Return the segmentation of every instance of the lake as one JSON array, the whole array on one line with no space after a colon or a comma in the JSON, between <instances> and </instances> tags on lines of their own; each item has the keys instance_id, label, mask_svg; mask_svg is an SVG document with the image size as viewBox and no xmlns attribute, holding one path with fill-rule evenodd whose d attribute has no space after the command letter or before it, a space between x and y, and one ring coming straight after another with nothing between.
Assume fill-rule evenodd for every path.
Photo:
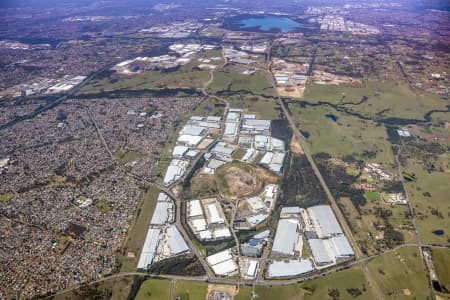
<instances>
[{"instance_id":1,"label":"lake","mask_svg":"<svg viewBox=\"0 0 450 300\"><path fill-rule=\"evenodd\" d=\"M239 24L239 28L242 29L255 28L261 31L274 31L288 32L298 27L299 24L292 20L288 18L280 16L255 16L240 20Z\"/></svg>"}]
</instances>

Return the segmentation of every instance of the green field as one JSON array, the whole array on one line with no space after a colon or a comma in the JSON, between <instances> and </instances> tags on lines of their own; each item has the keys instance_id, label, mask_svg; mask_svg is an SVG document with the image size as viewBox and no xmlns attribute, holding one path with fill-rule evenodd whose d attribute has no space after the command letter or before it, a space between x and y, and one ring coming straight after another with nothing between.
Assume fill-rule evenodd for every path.
<instances>
[{"instance_id":1,"label":"green field","mask_svg":"<svg viewBox=\"0 0 450 300\"><path fill-rule=\"evenodd\" d=\"M413 204L416 217L416 224L418 228L422 243L448 245L450 234L450 218L448 217L450 213L450 208L448 203L449 195L449 189L448 184L450 181L450 175L449 171L443 172L436 171L428 172L422 162L412 159L408 159L406 167L401 170L415 175L417 181L405 183L410 200ZM439 160L443 166L448 165L449 161L446 153L434 164L439 165ZM445 234L439 236L433 233L433 231L443 229Z\"/></svg>"},{"instance_id":2,"label":"green field","mask_svg":"<svg viewBox=\"0 0 450 300\"><path fill-rule=\"evenodd\" d=\"M156 187L152 187L145 191L141 192L140 201L135 213L134 219L128 233L127 239L125 243L125 255L121 259L122 263L121 272L130 272L135 271L137 263L145 238L156 203L157 197L159 191ZM126 257L129 252L133 253L135 257Z\"/></svg>"},{"instance_id":3,"label":"green field","mask_svg":"<svg viewBox=\"0 0 450 300\"><path fill-rule=\"evenodd\" d=\"M353 116L335 111L333 108L323 106L317 107L301 107L295 104L290 104L289 108L296 123L298 128L303 131L307 131L310 135L306 140L310 147L313 153L326 152L336 157L348 155L354 155L357 159L362 159L368 162L377 162L387 167L394 162L391 145L387 139L387 134L384 126L377 126L377 124L371 121L362 120ZM376 151L376 157L372 158L364 157L365 150L367 152ZM336 122L325 117L327 114L332 114L338 118Z\"/></svg>"},{"instance_id":4,"label":"green field","mask_svg":"<svg viewBox=\"0 0 450 300\"><path fill-rule=\"evenodd\" d=\"M10 200L14 197L14 194L10 192L3 194L0 195L0 202L6 202Z\"/></svg>"},{"instance_id":5,"label":"green field","mask_svg":"<svg viewBox=\"0 0 450 300\"><path fill-rule=\"evenodd\" d=\"M136 296L134 300L170 300L170 296L171 282L166 280L149 279L142 283Z\"/></svg>"},{"instance_id":6,"label":"green field","mask_svg":"<svg viewBox=\"0 0 450 300\"><path fill-rule=\"evenodd\" d=\"M359 105L345 105L348 109L365 114L369 116L383 118L391 117L402 118L423 119L424 114L431 110L438 109L445 109L446 101L442 101L439 96L411 90L406 84L394 82L385 82L372 80L368 80L360 87L354 87L346 85L323 85L311 84L307 86L304 97L306 101L316 103L320 101L329 102L335 104L340 104L348 102L353 103L359 102L363 96L368 97L368 101Z\"/></svg>"},{"instance_id":7,"label":"green field","mask_svg":"<svg viewBox=\"0 0 450 300\"><path fill-rule=\"evenodd\" d=\"M175 292L175 297L182 297L183 300L204 300L206 297L208 288L208 284L206 283L190 281L176 281Z\"/></svg>"},{"instance_id":8,"label":"green field","mask_svg":"<svg viewBox=\"0 0 450 300\"><path fill-rule=\"evenodd\" d=\"M320 278L302 285L306 292L304 299L331 299L330 294L338 292L339 296L339 299L372 299L372 295L369 286L366 281L363 273L360 268L356 266L349 269Z\"/></svg>"},{"instance_id":9,"label":"green field","mask_svg":"<svg viewBox=\"0 0 450 300\"><path fill-rule=\"evenodd\" d=\"M239 286L239 293L234 300L252 300L256 299L261 300L271 300L275 299L290 300L301 300L305 298L303 296L305 292L299 285L295 284L294 285L282 286L274 286L270 287L266 286L255 286L253 291L257 294L257 298L252 298L252 292L253 288L248 286Z\"/></svg>"},{"instance_id":10,"label":"green field","mask_svg":"<svg viewBox=\"0 0 450 300\"><path fill-rule=\"evenodd\" d=\"M274 96L275 92L270 82L267 78L265 73L261 72L257 72L253 74L249 75L243 75L238 73L225 71L216 71L214 74L214 80L209 87L208 92L214 94L223 91L228 91L232 92L241 91L247 91L251 92L255 94L262 95Z\"/></svg>"},{"instance_id":11,"label":"green field","mask_svg":"<svg viewBox=\"0 0 450 300\"><path fill-rule=\"evenodd\" d=\"M431 292L426 273L425 267L418 249L414 247L409 247L376 258L368 263L368 267L386 299L431 299Z\"/></svg>"},{"instance_id":12,"label":"green field","mask_svg":"<svg viewBox=\"0 0 450 300\"><path fill-rule=\"evenodd\" d=\"M119 149L113 153L114 157L117 161L118 163L122 165L127 163L138 159L144 157L144 154L138 151L124 151L121 149Z\"/></svg>"},{"instance_id":13,"label":"green field","mask_svg":"<svg viewBox=\"0 0 450 300\"><path fill-rule=\"evenodd\" d=\"M434 263L438 278L441 285L441 286L445 286L445 287L449 292L450 290L450 267L449 269L450 261L450 249L433 249L432 252L433 263Z\"/></svg>"},{"instance_id":14,"label":"green field","mask_svg":"<svg viewBox=\"0 0 450 300\"><path fill-rule=\"evenodd\" d=\"M255 299L262 300L283 299L283 300L324 299L332 299L328 294L338 291L339 295L339 299L372 299L371 292L362 272L359 267L354 267L337 273L330 274L322 278L316 279L303 284L296 284L284 286L257 286L253 288L246 286L241 286L238 295L234 300L251 300ZM256 298L251 297L253 289L257 296ZM353 295L359 295L356 297Z\"/></svg>"},{"instance_id":15,"label":"green field","mask_svg":"<svg viewBox=\"0 0 450 300\"><path fill-rule=\"evenodd\" d=\"M379 201L381 198L381 196L379 192L374 192L366 191L364 195L368 201Z\"/></svg>"},{"instance_id":16,"label":"green field","mask_svg":"<svg viewBox=\"0 0 450 300\"><path fill-rule=\"evenodd\" d=\"M172 72L154 71L146 71L139 74L121 78L117 81L110 78L96 79L92 80L90 84L86 85L80 92L80 94L96 93L104 91L105 92L122 89L131 90L157 89L198 88L202 88L204 83L210 79L209 71L196 69L198 62L192 62L183 66L182 66L177 70Z\"/></svg>"},{"instance_id":17,"label":"green field","mask_svg":"<svg viewBox=\"0 0 450 300\"><path fill-rule=\"evenodd\" d=\"M273 120L279 118L279 114L277 110L276 111L277 106L277 102L272 99L268 99L258 96L249 95L247 96L243 96L239 95L239 96L234 95L226 98L229 103L230 103L230 107L235 108L233 107L239 108L246 109L248 113L256 114L258 119L266 119Z\"/></svg>"}]
</instances>

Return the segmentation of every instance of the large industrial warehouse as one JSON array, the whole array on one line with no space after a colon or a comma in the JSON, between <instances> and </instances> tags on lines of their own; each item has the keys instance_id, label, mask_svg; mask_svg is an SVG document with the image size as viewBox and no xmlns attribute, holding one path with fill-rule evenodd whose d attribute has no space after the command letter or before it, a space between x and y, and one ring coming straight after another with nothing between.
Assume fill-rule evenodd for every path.
<instances>
[{"instance_id":1,"label":"large industrial warehouse","mask_svg":"<svg viewBox=\"0 0 450 300\"><path fill-rule=\"evenodd\" d=\"M317 205L319 206L314 206L307 209L308 213L316 232L319 238L326 238L338 235L343 234L342 230L330 206L328 205Z\"/></svg>"},{"instance_id":2,"label":"large industrial warehouse","mask_svg":"<svg viewBox=\"0 0 450 300\"><path fill-rule=\"evenodd\" d=\"M308 259L304 259L300 260L291 260L275 261L268 265L267 278L276 278L291 277L296 276L310 272L312 272L314 269L312 262Z\"/></svg>"},{"instance_id":3,"label":"large industrial warehouse","mask_svg":"<svg viewBox=\"0 0 450 300\"><path fill-rule=\"evenodd\" d=\"M137 267L137 269L148 269L151 264L152 264L154 257L156 253L156 250L159 244L161 233L161 229L158 229L150 228L147 232L146 238L143 246L142 250Z\"/></svg>"},{"instance_id":4,"label":"large industrial warehouse","mask_svg":"<svg viewBox=\"0 0 450 300\"><path fill-rule=\"evenodd\" d=\"M292 256L294 255L296 245L298 242L300 235L298 231L299 224L298 220L294 219L280 219L278 225L274 241L273 242L272 252L272 256Z\"/></svg>"}]
</instances>

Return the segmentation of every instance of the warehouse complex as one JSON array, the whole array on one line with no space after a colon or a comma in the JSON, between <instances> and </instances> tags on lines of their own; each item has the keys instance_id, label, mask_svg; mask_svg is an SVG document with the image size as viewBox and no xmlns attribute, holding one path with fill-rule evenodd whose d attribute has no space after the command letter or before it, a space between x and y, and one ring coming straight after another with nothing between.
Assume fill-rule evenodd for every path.
<instances>
[{"instance_id":1,"label":"warehouse complex","mask_svg":"<svg viewBox=\"0 0 450 300\"><path fill-rule=\"evenodd\" d=\"M335 264L340 260L349 258L355 255L337 220L330 206L326 205L319 205L308 208L306 210L299 207L282 207L280 217L272 247L271 256L274 260L269 265L266 276L269 278L286 277L294 277L324 267ZM311 257L302 257L303 243L305 239L312 255Z\"/></svg>"},{"instance_id":2,"label":"warehouse complex","mask_svg":"<svg viewBox=\"0 0 450 300\"><path fill-rule=\"evenodd\" d=\"M220 203L214 198L208 198L210 199L194 200L190 200L187 204L187 222L191 230L199 240L206 241L211 241L231 238L231 233L223 213Z\"/></svg>"},{"instance_id":3,"label":"warehouse complex","mask_svg":"<svg viewBox=\"0 0 450 300\"><path fill-rule=\"evenodd\" d=\"M277 227L273 232L267 228L267 221L275 208L280 186L273 181L252 182L253 172L250 176L249 185L256 189L236 199L229 199L220 193L202 198L186 199L182 216L185 219L190 236L202 245L230 244L239 239L236 233L243 230L256 232L233 247L211 254L207 248L206 264L216 276L239 276L248 280L253 280L261 276L270 279L297 277L334 264L354 256L353 250L344 234L338 221L329 205L317 205L305 209L297 206L281 207ZM163 180L165 185L170 188L183 181L185 176L203 176L209 180L220 180L215 174L218 168L232 162L259 165L258 170L266 172L264 176L278 176L282 172L286 155L285 142L272 136L271 120L259 120L256 116L241 109L230 108L224 118L216 116L203 117L194 115L180 131L175 145L172 150L172 157ZM162 192L156 204L138 264L139 270L149 270L154 262L165 258L189 253L189 247L175 224L175 204Z\"/></svg>"},{"instance_id":4,"label":"warehouse complex","mask_svg":"<svg viewBox=\"0 0 450 300\"><path fill-rule=\"evenodd\" d=\"M186 242L183 238L178 229L173 223L175 219L175 213L174 204L165 193L160 192L158 196L156 205L150 223L137 265L137 270L148 270L154 262L170 257L187 253L190 251Z\"/></svg>"}]
</instances>

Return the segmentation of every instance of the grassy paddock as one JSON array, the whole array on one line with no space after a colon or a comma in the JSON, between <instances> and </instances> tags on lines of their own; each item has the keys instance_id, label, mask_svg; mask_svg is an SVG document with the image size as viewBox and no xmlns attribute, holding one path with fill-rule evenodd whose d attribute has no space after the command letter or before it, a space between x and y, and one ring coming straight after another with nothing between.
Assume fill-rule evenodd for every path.
<instances>
[{"instance_id":1,"label":"grassy paddock","mask_svg":"<svg viewBox=\"0 0 450 300\"><path fill-rule=\"evenodd\" d=\"M401 250L378 257L368 263L369 269L385 297L394 299L431 299L431 292L426 275L426 271L418 249L414 247L400 249Z\"/></svg>"},{"instance_id":2,"label":"grassy paddock","mask_svg":"<svg viewBox=\"0 0 450 300\"><path fill-rule=\"evenodd\" d=\"M407 165L401 170L416 175L416 181L406 183L406 188L413 205L416 216L416 224L418 228L421 239L423 243L448 245L450 236L450 219L448 215L450 212L448 202L448 184L450 181L450 173L436 171L432 172L428 172L422 162L414 159L407 159ZM444 230L444 234L439 236L432 232L439 229ZM448 165L449 158L441 157ZM426 196L427 191L431 196Z\"/></svg>"},{"instance_id":3,"label":"grassy paddock","mask_svg":"<svg viewBox=\"0 0 450 300\"><path fill-rule=\"evenodd\" d=\"M147 279L149 280L144 281L141 286L134 300L170 300L170 296L171 282L167 280Z\"/></svg>"},{"instance_id":4,"label":"grassy paddock","mask_svg":"<svg viewBox=\"0 0 450 300\"><path fill-rule=\"evenodd\" d=\"M320 101L326 101L334 104L353 103L357 103L365 96L369 98L365 103L358 105L348 105L347 107L374 117L378 112L380 117L390 117L405 118L422 119L425 113L434 109L445 109L446 102L441 100L439 96L413 90L409 88L406 84L395 82L386 82L373 80L369 80L359 87L354 87L347 85L325 85L309 84L305 92L305 100L311 102L316 103Z\"/></svg>"},{"instance_id":5,"label":"grassy paddock","mask_svg":"<svg viewBox=\"0 0 450 300\"><path fill-rule=\"evenodd\" d=\"M440 284L450 291L450 268L448 267L450 263L450 250L448 249L433 249L432 252L432 256L435 267Z\"/></svg>"},{"instance_id":6,"label":"grassy paddock","mask_svg":"<svg viewBox=\"0 0 450 300\"><path fill-rule=\"evenodd\" d=\"M387 134L384 126L377 126L377 124L371 121L362 120L353 116L335 111L332 107L301 107L290 103L289 107L296 122L299 129L303 131L307 131L310 135L306 140L311 147L312 153L325 152L338 157L348 155L354 155L356 158L379 163L388 166L394 162L391 146L387 138ZM377 156L373 158L368 158L363 155L364 151L368 152L375 151ZM332 114L337 118L336 122L326 117L327 114Z\"/></svg>"},{"instance_id":7,"label":"grassy paddock","mask_svg":"<svg viewBox=\"0 0 450 300\"><path fill-rule=\"evenodd\" d=\"M182 299L191 300L197 299L202 300L206 298L208 288L208 284L206 283L201 282L185 281L176 281L175 292L175 297L182 297Z\"/></svg>"}]
</instances>

